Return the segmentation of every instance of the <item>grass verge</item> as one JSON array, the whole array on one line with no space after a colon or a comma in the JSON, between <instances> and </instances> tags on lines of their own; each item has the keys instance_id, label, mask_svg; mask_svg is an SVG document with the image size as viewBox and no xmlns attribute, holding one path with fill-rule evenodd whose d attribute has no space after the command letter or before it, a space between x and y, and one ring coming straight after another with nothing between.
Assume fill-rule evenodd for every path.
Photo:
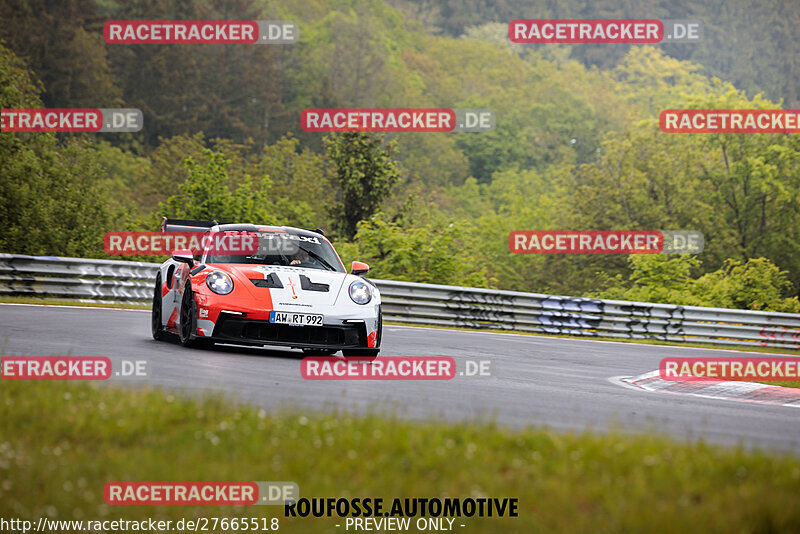
<instances>
[{"instance_id":1,"label":"grass verge","mask_svg":"<svg viewBox=\"0 0 800 534\"><path fill-rule=\"evenodd\" d=\"M800 388L800 382L796 381L771 381L773 382L765 381L759 381L762 383L773 386L778 386L794 388Z\"/></svg>"},{"instance_id":2,"label":"grass verge","mask_svg":"<svg viewBox=\"0 0 800 534\"><path fill-rule=\"evenodd\" d=\"M93 307L114 308L135 309L150 309L151 303L121 303L88 301L81 301L77 299L61 299L23 296L0 296L0 303L32 304L47 305L59 305L70 306Z\"/></svg>"},{"instance_id":3,"label":"grass verge","mask_svg":"<svg viewBox=\"0 0 800 534\"><path fill-rule=\"evenodd\" d=\"M375 415L358 417L345 414L271 413L216 397L188 398L156 390L57 382L0 382L0 517L36 520L41 516L59 519L173 519L200 517L280 517L280 531L293 533L346 532L342 519L284 519L282 507L250 507L108 506L103 503L103 485L112 480L268 480L297 482L304 497L519 497L519 518L461 518L454 525L465 524L464 532L800 532L800 458L712 446L702 443L686 444L654 436L566 434L534 429L515 431L489 424L414 423Z\"/></svg>"}]
</instances>

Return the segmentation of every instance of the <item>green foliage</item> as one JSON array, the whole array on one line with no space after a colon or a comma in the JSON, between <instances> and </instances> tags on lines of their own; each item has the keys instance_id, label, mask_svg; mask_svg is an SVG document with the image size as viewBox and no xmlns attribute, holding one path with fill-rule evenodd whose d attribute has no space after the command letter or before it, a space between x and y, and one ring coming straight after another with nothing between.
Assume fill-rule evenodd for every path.
<instances>
[{"instance_id":1,"label":"green foliage","mask_svg":"<svg viewBox=\"0 0 800 534\"><path fill-rule=\"evenodd\" d=\"M152 205L147 203L143 193L143 185L152 174L152 164L149 158L137 155L131 151L125 150L101 140L94 145L104 178L102 182L110 194L108 201L112 210L129 213L133 217L145 218L152 213Z\"/></svg>"},{"instance_id":2,"label":"green foliage","mask_svg":"<svg viewBox=\"0 0 800 534\"><path fill-rule=\"evenodd\" d=\"M23 143L13 154L0 154L0 164L3 170L0 180L0 218L4 223L4 229L0 238L0 249L24 254L96 257L102 253L102 235L115 224L115 216L109 208L109 192L102 184L102 169L90 144L81 140L70 141L64 146L56 146L53 138L38 142Z\"/></svg>"},{"instance_id":3,"label":"green foliage","mask_svg":"<svg viewBox=\"0 0 800 534\"><path fill-rule=\"evenodd\" d=\"M102 253L102 236L114 223L115 215L110 207L109 192L103 183L102 173L97 154L90 143L78 137L60 145L53 134L39 133L0 134L0 217L3 222L3 231L0 235L0 250L18 253L93 257ZM41 107L38 95L40 86L22 62L7 48L0 46L0 108Z\"/></svg>"},{"instance_id":4,"label":"green foliage","mask_svg":"<svg viewBox=\"0 0 800 534\"><path fill-rule=\"evenodd\" d=\"M203 161L197 162L191 157L186 159L185 164L189 177L180 187L180 192L176 195L169 197L161 207L162 212L176 218L207 220L216 220L226 223L251 221L257 223L269 220L266 210L267 198L265 189L256 189L249 176L231 191L226 167L231 163L224 154L206 149L203 153Z\"/></svg>"},{"instance_id":5,"label":"green foliage","mask_svg":"<svg viewBox=\"0 0 800 534\"><path fill-rule=\"evenodd\" d=\"M689 229L703 231L707 244L703 261L707 269L718 269L727 258L742 260L763 256L790 270L793 284L800 283L800 188L800 142L797 135L771 134L663 134L654 119L633 123L620 133L609 133L602 144L598 161L577 167L573 176L568 177L563 186L575 189L572 227L635 229ZM749 99L727 83L715 82L685 102L684 106L709 109L772 108L776 106L760 96ZM678 85L671 89L667 87L654 94L658 99L680 98L686 86Z\"/></svg>"},{"instance_id":6,"label":"green foliage","mask_svg":"<svg viewBox=\"0 0 800 534\"><path fill-rule=\"evenodd\" d=\"M267 201L271 213L291 226L314 229L327 226L328 217L325 200L333 198L335 189L332 183L333 167L325 158L307 148L301 149L299 139L287 136L270 145L265 146L262 154L252 156L248 170L255 176L268 176L270 185Z\"/></svg>"},{"instance_id":7,"label":"green foliage","mask_svg":"<svg viewBox=\"0 0 800 534\"><path fill-rule=\"evenodd\" d=\"M702 295L719 307L746 309L765 310L796 313L800 312L800 302L797 297L783 298L790 292L792 285L787 276L787 272L782 270L765 258L751 258L745 263L735 260L727 260L720 270L702 276L696 282L695 293Z\"/></svg>"},{"instance_id":8,"label":"green foliage","mask_svg":"<svg viewBox=\"0 0 800 534\"><path fill-rule=\"evenodd\" d=\"M127 46L113 45L104 47L113 68L114 79L122 92L126 106L142 109L146 126L139 134L150 148L157 146L159 139L204 132L211 138L227 138L243 144L251 137L262 144L278 138L270 124L282 107L279 85L282 76L278 46L206 46L184 45L156 46ZM256 20L270 18L261 16L262 10L254 0L244 0L207 2L196 0L174 2L143 0L109 1L103 10L102 20Z\"/></svg>"},{"instance_id":9,"label":"green foliage","mask_svg":"<svg viewBox=\"0 0 800 534\"><path fill-rule=\"evenodd\" d=\"M178 194L180 185L188 179L188 169L185 164L185 160L190 157L201 161L206 144L203 134L200 132L193 135L181 135L161 140L161 144L149 154L150 166L140 175L141 179L136 190L136 196L134 200L143 206L151 210L169 197Z\"/></svg>"},{"instance_id":10,"label":"green foliage","mask_svg":"<svg viewBox=\"0 0 800 534\"><path fill-rule=\"evenodd\" d=\"M593 297L646 302L653 302L741 309L749 309L796 313L800 311L800 302L797 297L784 297L790 292L792 284L788 279L786 271L782 271L766 258L752 258L745 263L735 260L727 260L720 269L695 279L691 276L700 266L700 261L689 255L630 255L629 260L632 271L630 278L627 282L619 275L613 278L606 278L606 289L593 293Z\"/></svg>"},{"instance_id":11,"label":"green foliage","mask_svg":"<svg viewBox=\"0 0 800 534\"><path fill-rule=\"evenodd\" d=\"M407 228L404 224L390 222L383 213L377 213L369 219L359 223L355 242L357 249L337 247L345 251L349 259L357 259L369 263L373 277L429 283L450 284L477 287L487 287L494 281L489 276L485 267L473 252L479 244L476 236L470 233L472 228L464 224L452 223L445 226L426 226Z\"/></svg>"},{"instance_id":12,"label":"green foliage","mask_svg":"<svg viewBox=\"0 0 800 534\"><path fill-rule=\"evenodd\" d=\"M26 62L44 83L45 91L41 98L47 107L66 107L89 108L122 107L121 92L113 77L107 56L107 48L102 35L102 22L98 23L97 4L92 0L63 0L55 3L45 0L0 0L0 38Z\"/></svg>"},{"instance_id":13,"label":"green foliage","mask_svg":"<svg viewBox=\"0 0 800 534\"><path fill-rule=\"evenodd\" d=\"M335 179L341 194L341 201L331 207L332 223L336 232L346 239L352 239L355 235L358 223L368 218L377 211L399 177L399 170L393 158L396 147L394 141L384 144L382 136L359 132L329 135L325 140L326 153L336 168Z\"/></svg>"},{"instance_id":14,"label":"green foliage","mask_svg":"<svg viewBox=\"0 0 800 534\"><path fill-rule=\"evenodd\" d=\"M42 84L28 68L24 61L19 58L12 50L0 44L0 75L3 82L0 86L0 103L4 109L16 107L20 108L41 106L39 95L42 89ZM8 136L1 137L7 142L14 141L14 137Z\"/></svg>"},{"instance_id":15,"label":"green foliage","mask_svg":"<svg viewBox=\"0 0 800 534\"><path fill-rule=\"evenodd\" d=\"M757 44L740 34L712 52L726 24L742 27L734 13L752 15L755 27L782 13L778 33L783 36L796 16L781 1L772 6L747 6L736 0L706 24L706 42L690 46L519 46L506 42L503 23L522 14L519 0L492 3L396 0L391 8L384 0L286 0L164 1L70 0L54 8L56 16L40 22L34 3L0 0L0 15L9 22L0 31L46 83L45 104L133 106L144 110L146 126L142 133L106 137L94 146L62 135L0 134L2 164L0 214L12 227L0 245L9 252L32 251L26 228L47 228L68 238L75 255L96 255L103 232L127 228L154 229L161 214L325 228L342 242L344 256L371 261L387 277L494 286L513 290L579 295L594 291L604 283L667 301L737 303L719 284L698 285L702 276L752 258L767 258L796 289L800 281L800 135L663 134L656 119L663 108L776 108L781 104L740 90L764 83L794 98L784 75L758 77L797 60L764 44L759 62L740 52ZM668 278L650 283L644 265L633 265L620 256L514 255L506 246L509 231L545 229L627 229L700 230L707 248L683 275L673 262L658 266ZM98 41L102 21L109 19L249 19L298 20L301 42L287 47L106 46ZM497 112L497 129L487 133L344 134L327 137L298 130L298 116L305 107L485 107ZM6 107L39 107L37 77L7 51L2 54L0 97ZM537 16L588 17L597 9L610 16L630 16L630 6L561 1L537 4ZM744 297L749 305L793 308L773 295L762 298ZM668 19L676 6L645 0L653 15ZM84 213L107 226L75 225L71 217ZM709 78L708 73L729 72L741 86ZM48 241L36 250L52 254L66 249Z\"/></svg>"},{"instance_id":16,"label":"green foliage","mask_svg":"<svg viewBox=\"0 0 800 534\"><path fill-rule=\"evenodd\" d=\"M694 43L663 43L658 46L668 55L680 61L691 61L702 66L703 74L723 78L752 93L766 91L771 99L785 99L788 109L797 109L800 98L796 77L800 55L795 30L800 18L795 0L776 0L769 2L753 2L749 0L728 0L723 3L650 0L638 0L634 2L621 2L614 0L597 0L590 2L583 0L504 0L489 2L482 0L387 0L424 24L431 33L487 39L496 39L491 30L494 24L505 23L517 18L590 19L695 19L703 22L703 39ZM542 52L579 61L587 67L611 68L619 64L628 53L637 49L636 45L578 44L568 45L541 44L519 46L521 50Z\"/></svg>"},{"instance_id":17,"label":"green foliage","mask_svg":"<svg viewBox=\"0 0 800 534\"><path fill-rule=\"evenodd\" d=\"M627 257L631 272L627 280L620 274L611 277L606 273L600 273L602 290L589 292L591 297L642 302L652 302L689 305L703 305L712 306L711 302L695 295L693 288L694 280L691 275L700 268L700 261L691 255L641 254L643 255L631 255Z\"/></svg>"},{"instance_id":18,"label":"green foliage","mask_svg":"<svg viewBox=\"0 0 800 534\"><path fill-rule=\"evenodd\" d=\"M249 222L265 224L282 224L307 228L324 227L327 220L326 205L317 200L333 196L331 165L323 158L307 149L300 151L298 139L285 137L272 145L266 145L260 154L252 151L248 145L239 145L222 140L215 140L213 150L205 149L202 135L191 137L180 136L166 141L151 156L151 170L142 187L150 199L167 196L160 204L159 213L176 216L180 213L194 213L207 214L209 218L229 222Z\"/></svg>"}]
</instances>

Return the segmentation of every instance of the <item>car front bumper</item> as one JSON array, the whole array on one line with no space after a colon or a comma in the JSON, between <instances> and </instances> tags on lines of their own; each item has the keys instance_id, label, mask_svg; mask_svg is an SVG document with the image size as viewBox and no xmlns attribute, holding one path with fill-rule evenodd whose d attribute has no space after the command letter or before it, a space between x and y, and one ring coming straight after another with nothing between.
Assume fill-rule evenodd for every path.
<instances>
[{"instance_id":1,"label":"car front bumper","mask_svg":"<svg viewBox=\"0 0 800 534\"><path fill-rule=\"evenodd\" d=\"M318 348L335 349L368 348L368 335L365 322L356 320L337 325L309 326L297 326L272 323L268 321L245 318L221 313L215 325L211 338L215 342L254 345L277 345L301 348Z\"/></svg>"}]
</instances>

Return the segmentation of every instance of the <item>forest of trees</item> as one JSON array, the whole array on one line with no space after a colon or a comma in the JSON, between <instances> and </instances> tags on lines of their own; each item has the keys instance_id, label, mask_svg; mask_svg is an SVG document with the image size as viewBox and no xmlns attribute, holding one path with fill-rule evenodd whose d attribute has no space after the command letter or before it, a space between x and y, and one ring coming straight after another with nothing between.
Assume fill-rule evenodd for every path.
<instances>
[{"instance_id":1,"label":"forest of trees","mask_svg":"<svg viewBox=\"0 0 800 534\"><path fill-rule=\"evenodd\" d=\"M102 234L112 230L155 230L162 215L325 228L344 258L367 261L373 277L567 294L800 312L800 136L784 134L664 134L658 127L658 114L664 108L800 108L797 12L787 0L756 6L745 0L696 3L647 0L636 2L428 0L62 0L0 0L0 107L134 107L144 111L144 130L125 134L0 134L0 252L102 257ZM647 46L609 45L511 45L505 37L508 20L524 18L695 18L705 22L703 43ZM510 230L635 229L698 230L705 235L705 251L697 256L544 256L511 254L506 243ZM490 108L496 112L497 129L485 133L319 134L300 130L300 111L312 107ZM294 20L300 25L300 42L293 45L106 45L101 26L109 19L185 19Z\"/></svg>"}]
</instances>

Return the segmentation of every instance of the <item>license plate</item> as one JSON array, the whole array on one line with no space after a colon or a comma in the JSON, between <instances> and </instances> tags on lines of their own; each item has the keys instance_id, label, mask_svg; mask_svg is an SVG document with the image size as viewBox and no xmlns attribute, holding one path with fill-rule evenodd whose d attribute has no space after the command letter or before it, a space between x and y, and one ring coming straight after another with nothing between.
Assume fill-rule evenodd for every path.
<instances>
[{"instance_id":1,"label":"license plate","mask_svg":"<svg viewBox=\"0 0 800 534\"><path fill-rule=\"evenodd\" d=\"M323 326L323 315L319 314L312 314L271 311L270 314L269 322L274 323L301 326Z\"/></svg>"}]
</instances>

